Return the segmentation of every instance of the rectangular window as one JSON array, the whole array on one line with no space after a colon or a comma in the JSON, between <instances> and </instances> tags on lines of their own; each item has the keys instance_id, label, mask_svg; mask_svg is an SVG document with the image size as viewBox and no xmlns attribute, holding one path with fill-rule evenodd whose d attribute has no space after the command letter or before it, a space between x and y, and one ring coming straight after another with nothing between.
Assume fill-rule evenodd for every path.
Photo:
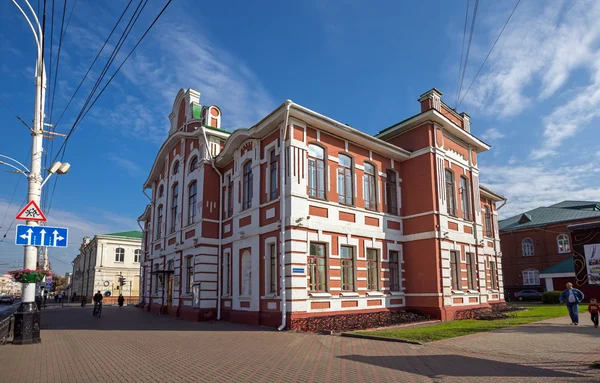
<instances>
[{"instance_id":1,"label":"rectangular window","mask_svg":"<svg viewBox=\"0 0 600 383\"><path fill-rule=\"evenodd\" d=\"M194 260L192 256L186 258L186 275L187 279L186 288L186 293L191 293L194 281Z\"/></svg>"},{"instance_id":2,"label":"rectangular window","mask_svg":"<svg viewBox=\"0 0 600 383\"><path fill-rule=\"evenodd\" d=\"M364 163L363 189L365 208L371 210L377 210L376 187L376 170L375 166L369 163Z\"/></svg>"},{"instance_id":3,"label":"rectangular window","mask_svg":"<svg viewBox=\"0 0 600 383\"><path fill-rule=\"evenodd\" d=\"M232 217L233 215L233 181L231 175L228 175L227 178L227 217Z\"/></svg>"},{"instance_id":4,"label":"rectangular window","mask_svg":"<svg viewBox=\"0 0 600 383\"><path fill-rule=\"evenodd\" d=\"M160 265L156 264L154 266L154 272L152 277L153 283L153 292L155 295L158 291L158 274L159 266Z\"/></svg>"},{"instance_id":5,"label":"rectangular window","mask_svg":"<svg viewBox=\"0 0 600 383\"><path fill-rule=\"evenodd\" d=\"M338 201L343 204L349 205L353 205L353 183L352 160L350 157L339 153L339 165L337 173L337 181Z\"/></svg>"},{"instance_id":6,"label":"rectangular window","mask_svg":"<svg viewBox=\"0 0 600 383\"><path fill-rule=\"evenodd\" d=\"M379 253L377 249L367 249L366 253L367 271L367 290L374 291L379 291L379 278L380 280L379 271L379 260L378 253Z\"/></svg>"},{"instance_id":7,"label":"rectangular window","mask_svg":"<svg viewBox=\"0 0 600 383\"><path fill-rule=\"evenodd\" d=\"M398 215L397 200L397 192L396 173L392 170L387 169L386 174L387 175L385 184L386 186L386 198L387 212L391 214Z\"/></svg>"},{"instance_id":8,"label":"rectangular window","mask_svg":"<svg viewBox=\"0 0 600 383\"><path fill-rule=\"evenodd\" d=\"M468 220L472 220L471 215L470 191L468 178L462 176L460 179L461 184L460 185L461 209L462 209L463 219Z\"/></svg>"},{"instance_id":9,"label":"rectangular window","mask_svg":"<svg viewBox=\"0 0 600 383\"><path fill-rule=\"evenodd\" d=\"M324 244L315 243L311 243L308 259L309 290L315 292L323 292L327 291L326 276L326 248Z\"/></svg>"},{"instance_id":10,"label":"rectangular window","mask_svg":"<svg viewBox=\"0 0 600 383\"><path fill-rule=\"evenodd\" d=\"M461 290L460 271L460 266L459 262L460 260L456 251L450 251L450 255L451 277L451 284L453 290Z\"/></svg>"},{"instance_id":11,"label":"rectangular window","mask_svg":"<svg viewBox=\"0 0 600 383\"><path fill-rule=\"evenodd\" d=\"M325 185L324 158L325 154L323 148L319 146L310 144L308 147L308 176L309 196L324 199L325 197Z\"/></svg>"},{"instance_id":12,"label":"rectangular window","mask_svg":"<svg viewBox=\"0 0 600 383\"><path fill-rule=\"evenodd\" d=\"M476 290L477 288L476 284L477 280L477 265L476 258L474 253L466 253L467 278L468 282L468 289L472 290Z\"/></svg>"},{"instance_id":13,"label":"rectangular window","mask_svg":"<svg viewBox=\"0 0 600 383\"><path fill-rule=\"evenodd\" d=\"M277 195L277 165L275 149L270 151L270 162L269 166L270 172L269 197L271 201L276 199Z\"/></svg>"},{"instance_id":14,"label":"rectangular window","mask_svg":"<svg viewBox=\"0 0 600 383\"><path fill-rule=\"evenodd\" d=\"M456 207L455 184L454 178L454 174L449 170L445 170L445 184L446 188L447 206L447 211L449 215L453 216L457 216Z\"/></svg>"},{"instance_id":15,"label":"rectangular window","mask_svg":"<svg viewBox=\"0 0 600 383\"><path fill-rule=\"evenodd\" d=\"M163 215L163 207L161 206L158 207L157 219L156 236L156 240L160 240L162 236Z\"/></svg>"},{"instance_id":16,"label":"rectangular window","mask_svg":"<svg viewBox=\"0 0 600 383\"><path fill-rule=\"evenodd\" d=\"M486 205L484 208L485 229L485 236L489 237L493 237L492 226L492 220L489 207Z\"/></svg>"},{"instance_id":17,"label":"rectangular window","mask_svg":"<svg viewBox=\"0 0 600 383\"><path fill-rule=\"evenodd\" d=\"M496 267L496 262L494 261L490 261L491 284L491 288L495 290L499 289L498 288L498 279Z\"/></svg>"},{"instance_id":18,"label":"rectangular window","mask_svg":"<svg viewBox=\"0 0 600 383\"><path fill-rule=\"evenodd\" d=\"M197 200L197 183L195 180L189 187L188 213L188 225L191 224L195 223L196 208Z\"/></svg>"},{"instance_id":19,"label":"rectangular window","mask_svg":"<svg viewBox=\"0 0 600 383\"><path fill-rule=\"evenodd\" d=\"M141 250L140 249L136 249L135 251L134 249L134 263L139 263L140 261Z\"/></svg>"},{"instance_id":20,"label":"rectangular window","mask_svg":"<svg viewBox=\"0 0 600 383\"><path fill-rule=\"evenodd\" d=\"M390 284L390 291L401 291L400 276L400 266L399 251L389 251L389 266L390 278L389 276Z\"/></svg>"},{"instance_id":21,"label":"rectangular window","mask_svg":"<svg viewBox=\"0 0 600 383\"><path fill-rule=\"evenodd\" d=\"M176 228L177 215L178 207L178 184L174 184L172 191L173 195L172 195L171 216L171 224L170 233L174 233Z\"/></svg>"},{"instance_id":22,"label":"rectangular window","mask_svg":"<svg viewBox=\"0 0 600 383\"><path fill-rule=\"evenodd\" d=\"M348 246L341 246L340 256L341 258L341 287L342 291L354 291L354 283L355 279L354 274L354 259L353 248Z\"/></svg>"},{"instance_id":23,"label":"rectangular window","mask_svg":"<svg viewBox=\"0 0 600 383\"><path fill-rule=\"evenodd\" d=\"M117 248L115 251L116 256L115 257L115 261L118 262L124 262L124 256L125 250L122 248Z\"/></svg>"},{"instance_id":24,"label":"rectangular window","mask_svg":"<svg viewBox=\"0 0 600 383\"><path fill-rule=\"evenodd\" d=\"M222 279L223 286L222 287L224 296L229 296L230 294L230 254L228 253L227 252L224 256L223 262Z\"/></svg>"},{"instance_id":25,"label":"rectangular window","mask_svg":"<svg viewBox=\"0 0 600 383\"><path fill-rule=\"evenodd\" d=\"M252 164L250 160L244 164L243 169L243 191L242 210L248 209L252 206L253 190L253 183Z\"/></svg>"},{"instance_id":26,"label":"rectangular window","mask_svg":"<svg viewBox=\"0 0 600 383\"><path fill-rule=\"evenodd\" d=\"M269 248L269 252L268 256L269 264L268 262L269 267L268 276L268 285L267 294L277 294L277 260L276 243L268 244Z\"/></svg>"}]
</instances>

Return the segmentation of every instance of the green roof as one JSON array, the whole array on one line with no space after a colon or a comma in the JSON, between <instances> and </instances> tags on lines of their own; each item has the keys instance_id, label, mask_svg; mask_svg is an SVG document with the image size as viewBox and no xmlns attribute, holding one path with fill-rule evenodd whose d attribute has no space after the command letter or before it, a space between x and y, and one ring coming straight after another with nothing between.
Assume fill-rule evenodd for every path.
<instances>
[{"instance_id":1,"label":"green roof","mask_svg":"<svg viewBox=\"0 0 600 383\"><path fill-rule=\"evenodd\" d=\"M232 133L226 130L222 129L221 129L207 125L201 125L207 129L211 130L228 134L230 134Z\"/></svg>"},{"instance_id":2,"label":"green roof","mask_svg":"<svg viewBox=\"0 0 600 383\"><path fill-rule=\"evenodd\" d=\"M546 207L540 207L498 222L500 231L510 231L536 227L565 222L575 221L596 218L600 218L600 202L586 201L565 201Z\"/></svg>"},{"instance_id":3,"label":"green roof","mask_svg":"<svg viewBox=\"0 0 600 383\"><path fill-rule=\"evenodd\" d=\"M542 271L541 274L548 274L569 273L573 273L575 272L573 260L572 256Z\"/></svg>"},{"instance_id":4,"label":"green roof","mask_svg":"<svg viewBox=\"0 0 600 383\"><path fill-rule=\"evenodd\" d=\"M142 239L143 232L139 231L129 231L127 232L122 232L106 234L102 234L102 236L120 237L133 238L138 239Z\"/></svg>"}]
</instances>

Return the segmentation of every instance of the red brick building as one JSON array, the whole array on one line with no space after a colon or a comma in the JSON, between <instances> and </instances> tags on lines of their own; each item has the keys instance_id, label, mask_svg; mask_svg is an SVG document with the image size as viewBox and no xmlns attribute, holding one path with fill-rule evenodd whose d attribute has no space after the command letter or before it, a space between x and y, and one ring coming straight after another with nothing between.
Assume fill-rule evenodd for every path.
<instances>
[{"instance_id":1,"label":"red brick building","mask_svg":"<svg viewBox=\"0 0 600 383\"><path fill-rule=\"evenodd\" d=\"M547 207L540 207L504 220L500 221L500 233L503 263L504 288L510 299L515 292L525 289L531 289L540 291L563 290L567 281L575 283L574 276L572 242L568 225L597 221L600 217L600 202L578 201L564 201Z\"/></svg>"},{"instance_id":2,"label":"red brick building","mask_svg":"<svg viewBox=\"0 0 600 383\"><path fill-rule=\"evenodd\" d=\"M441 93L434 88L419 98L421 112L372 136L288 100L251 128L228 132L221 129L222 110L215 106L201 106L199 93L191 89L180 91L172 107L170 135L160 149L143 189L151 189L150 203L139 219L145 229L143 271L144 309L194 320L213 318L298 329L306 318L326 318L336 314L384 314L394 310L414 310L444 319L452 319L457 310L480 307L503 301L502 264L499 252L496 205L503 197L479 185L478 154L491 148L470 133L470 116L456 113L441 101Z\"/></svg>"}]
</instances>

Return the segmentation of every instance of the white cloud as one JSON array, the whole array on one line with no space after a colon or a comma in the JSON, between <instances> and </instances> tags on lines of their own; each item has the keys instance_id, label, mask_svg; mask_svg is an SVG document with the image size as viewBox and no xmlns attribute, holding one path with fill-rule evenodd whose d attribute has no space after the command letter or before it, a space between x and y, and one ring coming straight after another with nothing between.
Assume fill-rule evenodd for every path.
<instances>
[{"instance_id":1,"label":"white cloud","mask_svg":"<svg viewBox=\"0 0 600 383\"><path fill-rule=\"evenodd\" d=\"M600 189L593 186L593 181L599 176L600 170L593 161L586 164L577 164L555 168L550 166L529 166L525 165L519 166L483 166L481 170L482 184L503 195L509 199L507 205L499 211L502 219L542 206L546 206L566 200L593 200L600 201Z\"/></svg>"},{"instance_id":2,"label":"white cloud","mask_svg":"<svg viewBox=\"0 0 600 383\"><path fill-rule=\"evenodd\" d=\"M505 134L504 134L499 130L495 128L490 128L480 136L482 138L481 139L485 140L494 141L505 137Z\"/></svg>"},{"instance_id":3,"label":"white cloud","mask_svg":"<svg viewBox=\"0 0 600 383\"><path fill-rule=\"evenodd\" d=\"M134 176L140 176L141 174L145 174L146 171L142 169L139 165L132 161L128 159L119 156L113 153L111 153L106 157L111 161L115 163L120 167L124 169L129 175Z\"/></svg>"}]
</instances>

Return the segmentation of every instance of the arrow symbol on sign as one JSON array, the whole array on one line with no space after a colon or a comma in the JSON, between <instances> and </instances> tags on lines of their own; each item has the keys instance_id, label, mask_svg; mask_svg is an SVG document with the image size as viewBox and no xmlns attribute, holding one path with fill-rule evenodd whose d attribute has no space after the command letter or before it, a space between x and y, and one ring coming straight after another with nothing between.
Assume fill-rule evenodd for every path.
<instances>
[{"instance_id":1,"label":"arrow symbol on sign","mask_svg":"<svg viewBox=\"0 0 600 383\"><path fill-rule=\"evenodd\" d=\"M61 236L59 236L58 230L54 230L53 232L54 242L54 246L57 246L57 242L62 240L65 238Z\"/></svg>"},{"instance_id":2,"label":"arrow symbol on sign","mask_svg":"<svg viewBox=\"0 0 600 383\"><path fill-rule=\"evenodd\" d=\"M26 232L29 234L24 234L20 235L21 238L26 239L27 239L28 245L31 245L31 242L33 230L30 227Z\"/></svg>"},{"instance_id":3,"label":"arrow symbol on sign","mask_svg":"<svg viewBox=\"0 0 600 383\"><path fill-rule=\"evenodd\" d=\"M41 246L44 246L45 244L45 233L46 233L45 229L43 229L40 231L41 237Z\"/></svg>"}]
</instances>

